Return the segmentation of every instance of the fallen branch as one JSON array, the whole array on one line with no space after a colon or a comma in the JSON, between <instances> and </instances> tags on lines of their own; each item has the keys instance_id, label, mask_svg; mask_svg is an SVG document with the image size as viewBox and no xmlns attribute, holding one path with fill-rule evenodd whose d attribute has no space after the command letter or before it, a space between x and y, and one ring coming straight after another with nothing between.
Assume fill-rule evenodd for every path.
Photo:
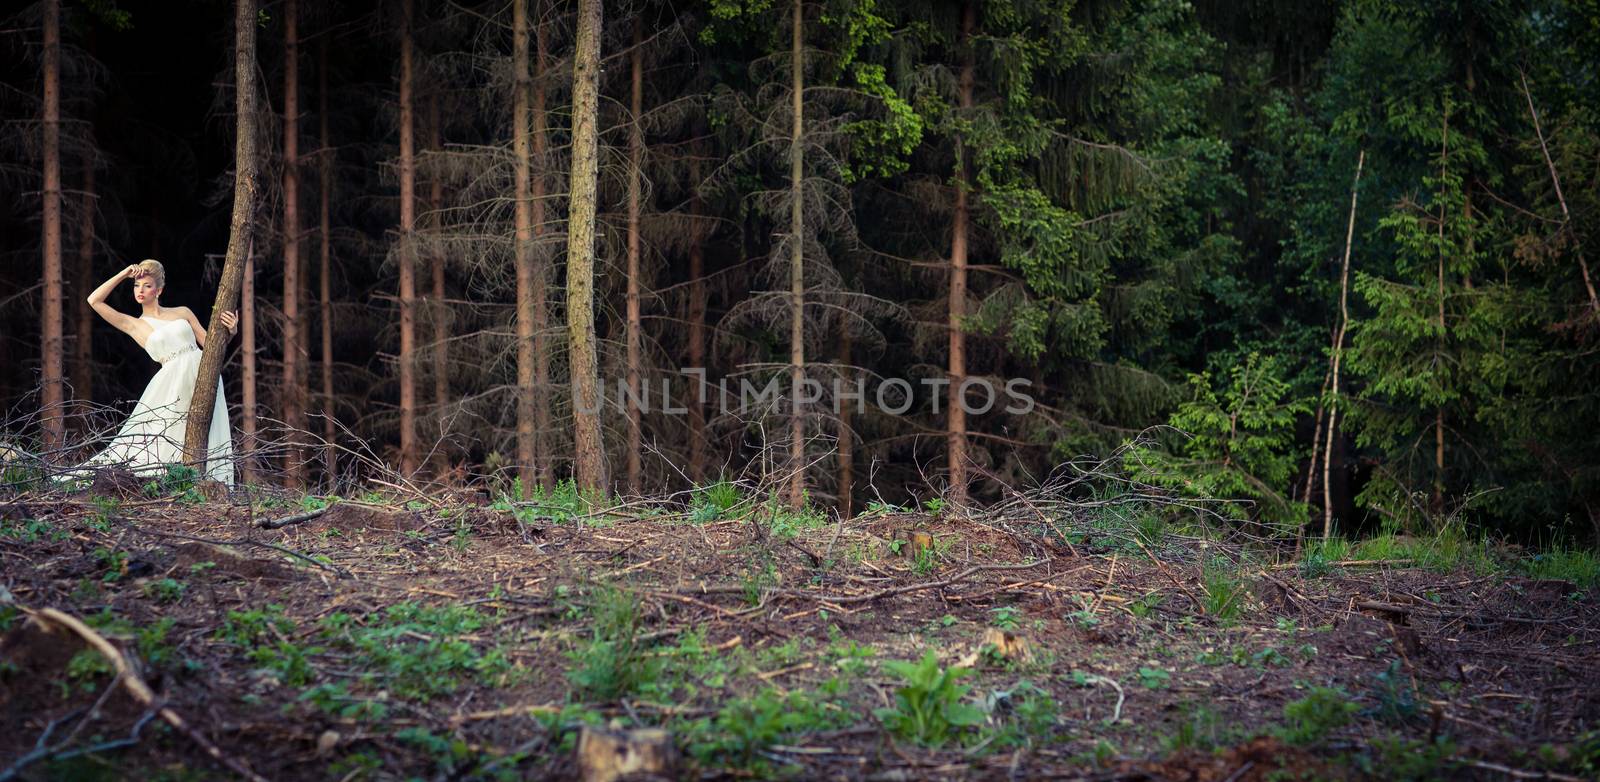
<instances>
[{"instance_id":1,"label":"fallen branch","mask_svg":"<svg viewBox=\"0 0 1600 782\"><path fill-rule=\"evenodd\" d=\"M1399 558L1393 559L1342 560L1326 563L1330 567L1361 567L1368 566L1373 567L1407 565L1415 564L1415 560L1411 558ZM1270 570L1289 570L1301 567L1301 562L1290 562L1271 565Z\"/></svg>"},{"instance_id":2,"label":"fallen branch","mask_svg":"<svg viewBox=\"0 0 1600 782\"><path fill-rule=\"evenodd\" d=\"M268 782L265 778L254 772L241 761L227 756L212 742L192 727L170 707L159 704L155 694L131 666L124 655L104 637L75 617L52 608L35 610L23 607L24 611L34 620L57 625L73 632L108 660L116 671L117 679L134 698L157 713L163 720L195 742L210 757L241 776L254 782Z\"/></svg>"},{"instance_id":3,"label":"fallen branch","mask_svg":"<svg viewBox=\"0 0 1600 782\"><path fill-rule=\"evenodd\" d=\"M870 602L892 596L931 589L939 589L952 585L980 572L1032 569L1047 564L1046 560L1034 563L1007 565L982 565L970 567L948 578L936 581L894 587L859 596L832 596L816 594L797 590L785 590L774 594L785 597L796 597L817 600L839 604Z\"/></svg>"},{"instance_id":4,"label":"fallen branch","mask_svg":"<svg viewBox=\"0 0 1600 782\"><path fill-rule=\"evenodd\" d=\"M1561 782L1583 782L1582 778L1555 772L1543 771L1529 771L1521 770L1495 763L1473 759L1460 759L1463 764L1479 769L1493 771L1517 779L1554 780Z\"/></svg>"},{"instance_id":5,"label":"fallen branch","mask_svg":"<svg viewBox=\"0 0 1600 782\"><path fill-rule=\"evenodd\" d=\"M1119 683L1112 679L1098 674L1085 674L1085 681L1093 683L1101 683L1109 685L1114 688L1117 694L1117 700L1114 708L1114 712L1110 722L1114 723L1120 720L1121 713L1125 699L1125 692Z\"/></svg>"},{"instance_id":6,"label":"fallen branch","mask_svg":"<svg viewBox=\"0 0 1600 782\"><path fill-rule=\"evenodd\" d=\"M1041 585L1059 578L1076 574L1091 567L1091 565L1083 565L1076 568L1051 574L1040 578L1006 584L971 595L953 595L948 598L952 602L962 602L975 600L1001 592L1009 591Z\"/></svg>"},{"instance_id":7,"label":"fallen branch","mask_svg":"<svg viewBox=\"0 0 1600 782\"><path fill-rule=\"evenodd\" d=\"M271 530L306 522L317 518L327 513L334 506L330 505L315 510L283 518L258 522L257 527L264 529Z\"/></svg>"}]
</instances>

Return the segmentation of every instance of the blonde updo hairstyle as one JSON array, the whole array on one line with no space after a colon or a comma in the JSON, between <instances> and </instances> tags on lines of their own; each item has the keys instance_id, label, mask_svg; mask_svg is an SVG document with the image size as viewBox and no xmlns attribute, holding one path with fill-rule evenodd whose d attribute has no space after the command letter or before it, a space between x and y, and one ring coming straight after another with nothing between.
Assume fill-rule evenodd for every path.
<instances>
[{"instance_id":1,"label":"blonde updo hairstyle","mask_svg":"<svg viewBox=\"0 0 1600 782\"><path fill-rule=\"evenodd\" d=\"M164 288L165 278L165 270L161 262L153 259L146 259L137 264L137 272L134 279L150 277L158 290Z\"/></svg>"}]
</instances>

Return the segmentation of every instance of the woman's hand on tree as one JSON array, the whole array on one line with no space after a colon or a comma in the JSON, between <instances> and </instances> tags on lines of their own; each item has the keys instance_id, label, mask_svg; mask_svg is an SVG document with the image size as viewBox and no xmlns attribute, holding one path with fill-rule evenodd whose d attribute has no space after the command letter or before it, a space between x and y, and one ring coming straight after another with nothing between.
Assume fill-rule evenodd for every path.
<instances>
[{"instance_id":1,"label":"woman's hand on tree","mask_svg":"<svg viewBox=\"0 0 1600 782\"><path fill-rule=\"evenodd\" d=\"M227 328L230 337L234 335L237 331L237 317L234 311L225 311L220 314L219 318L223 325Z\"/></svg>"}]
</instances>

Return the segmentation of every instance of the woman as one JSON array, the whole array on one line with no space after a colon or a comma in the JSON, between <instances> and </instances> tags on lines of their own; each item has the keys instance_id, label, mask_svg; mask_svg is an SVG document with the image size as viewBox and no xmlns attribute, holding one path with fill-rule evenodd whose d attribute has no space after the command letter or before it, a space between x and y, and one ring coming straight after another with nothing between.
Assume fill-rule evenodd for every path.
<instances>
[{"instance_id":1,"label":"woman","mask_svg":"<svg viewBox=\"0 0 1600 782\"><path fill-rule=\"evenodd\" d=\"M202 354L198 344L204 344L206 330L188 307L166 307L159 302L165 279L164 266L153 259L130 265L98 287L86 300L102 318L135 340L161 367L143 392L133 412L106 449L89 460L86 465L122 465L137 473L164 470L166 465L184 463L183 448L187 417ZM222 384L220 378L208 436L205 477L233 485L232 445ZM132 279L134 297L143 310L138 318L122 313L106 303L109 294L125 279ZM220 318L231 338L236 331L236 314L225 311Z\"/></svg>"}]
</instances>

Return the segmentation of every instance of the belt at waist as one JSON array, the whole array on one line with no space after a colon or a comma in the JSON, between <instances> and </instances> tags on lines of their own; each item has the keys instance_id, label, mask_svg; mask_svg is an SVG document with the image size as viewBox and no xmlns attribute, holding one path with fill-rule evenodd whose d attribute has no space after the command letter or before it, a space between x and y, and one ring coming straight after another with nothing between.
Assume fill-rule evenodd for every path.
<instances>
[{"instance_id":1,"label":"belt at waist","mask_svg":"<svg viewBox=\"0 0 1600 782\"><path fill-rule=\"evenodd\" d=\"M158 363L164 364L181 355L192 352L197 353L201 350L196 346L190 345L170 352L161 356L156 357Z\"/></svg>"}]
</instances>

